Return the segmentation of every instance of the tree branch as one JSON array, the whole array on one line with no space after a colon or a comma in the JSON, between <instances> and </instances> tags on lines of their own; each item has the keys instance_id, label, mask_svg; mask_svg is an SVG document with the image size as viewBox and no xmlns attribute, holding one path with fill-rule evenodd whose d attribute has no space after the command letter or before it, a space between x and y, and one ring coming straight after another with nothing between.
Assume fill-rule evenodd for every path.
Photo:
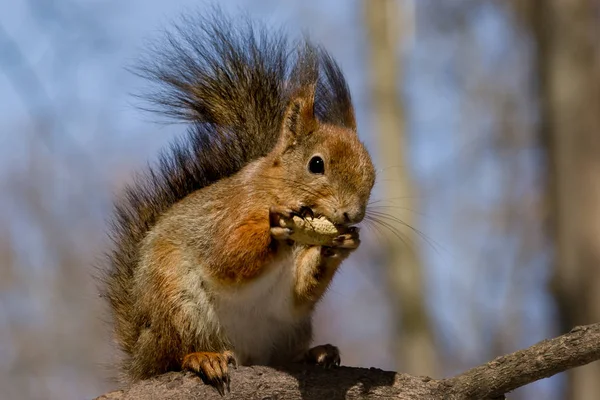
<instances>
[{"instance_id":1,"label":"tree branch","mask_svg":"<svg viewBox=\"0 0 600 400\"><path fill-rule=\"evenodd\" d=\"M502 399L503 395L521 386L600 359L600 323L577 327L565 335L540 342L532 347L501 357L451 378L438 380L373 369L343 367L329 370L305 366L293 366L280 370L262 366L242 367L232 371L232 392L225 397L232 400L272 400L281 399L300 400L325 399L330 400L353 399L461 399ZM188 373L173 372L137 383L127 389L106 394L96 400L142 400L149 399L181 400L192 398L221 400L219 394L213 389L203 384L200 379Z\"/></svg>"},{"instance_id":2,"label":"tree branch","mask_svg":"<svg viewBox=\"0 0 600 400\"><path fill-rule=\"evenodd\" d=\"M555 338L542 341L526 349L500 357L486 364L474 368L446 381L452 386L454 392L463 394L468 398L477 398L498 396L535 381L546 378L575 367L581 366L600 359L600 322L596 324L576 327L567 334Z\"/></svg>"}]
</instances>

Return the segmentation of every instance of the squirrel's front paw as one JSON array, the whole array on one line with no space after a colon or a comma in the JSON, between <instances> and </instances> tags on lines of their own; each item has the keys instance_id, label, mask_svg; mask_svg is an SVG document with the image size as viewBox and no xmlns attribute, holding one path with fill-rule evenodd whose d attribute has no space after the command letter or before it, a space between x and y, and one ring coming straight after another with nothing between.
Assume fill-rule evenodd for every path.
<instances>
[{"instance_id":1,"label":"squirrel's front paw","mask_svg":"<svg viewBox=\"0 0 600 400\"><path fill-rule=\"evenodd\" d=\"M291 240L291 236L293 232L291 228L276 227L271 227L270 229L271 237L272 237L276 240Z\"/></svg>"},{"instance_id":2,"label":"squirrel's front paw","mask_svg":"<svg viewBox=\"0 0 600 400\"><path fill-rule=\"evenodd\" d=\"M333 366L339 366L341 361L339 349L337 347L330 344L327 344L314 347L308 350L304 356L304 361L313 364L324 366L325 368L329 368Z\"/></svg>"},{"instance_id":3,"label":"squirrel's front paw","mask_svg":"<svg viewBox=\"0 0 600 400\"><path fill-rule=\"evenodd\" d=\"M269 209L269 215L270 223L272 227L277 226L284 226L289 225L295 215L304 218L308 216L312 217L314 216L312 210L308 207L299 205L294 208L283 206L271 206Z\"/></svg>"},{"instance_id":4,"label":"squirrel's front paw","mask_svg":"<svg viewBox=\"0 0 600 400\"><path fill-rule=\"evenodd\" d=\"M338 236L334 239L331 246L322 246L322 255L327 258L339 258L344 259L353 251L360 245L360 240L358 232L358 228L354 227L350 227L346 233Z\"/></svg>"},{"instance_id":5,"label":"squirrel's front paw","mask_svg":"<svg viewBox=\"0 0 600 400\"><path fill-rule=\"evenodd\" d=\"M182 365L182 369L194 372L200 376L204 383L215 387L219 394L224 395L226 390L230 393L230 379L228 365L230 364L237 368L237 362L234 355L231 351L226 351L222 353L208 352L199 352L191 353L185 356Z\"/></svg>"},{"instance_id":6,"label":"squirrel's front paw","mask_svg":"<svg viewBox=\"0 0 600 400\"><path fill-rule=\"evenodd\" d=\"M287 221L291 221L294 215L295 215L294 211L289 208L281 206L272 206L269 210L270 232L272 237L276 240L290 240L291 235L293 234L293 230L289 227Z\"/></svg>"},{"instance_id":7,"label":"squirrel's front paw","mask_svg":"<svg viewBox=\"0 0 600 400\"><path fill-rule=\"evenodd\" d=\"M359 230L357 227L350 227L346 233L338 236L333 240L333 247L347 249L356 249L360 245Z\"/></svg>"},{"instance_id":8,"label":"squirrel's front paw","mask_svg":"<svg viewBox=\"0 0 600 400\"><path fill-rule=\"evenodd\" d=\"M308 215L312 215L312 210L307 207L297 206L298 210L283 206L272 206L269 210L270 231L273 238L277 240L290 240L293 233L293 220L294 216L300 216L304 217Z\"/></svg>"}]
</instances>

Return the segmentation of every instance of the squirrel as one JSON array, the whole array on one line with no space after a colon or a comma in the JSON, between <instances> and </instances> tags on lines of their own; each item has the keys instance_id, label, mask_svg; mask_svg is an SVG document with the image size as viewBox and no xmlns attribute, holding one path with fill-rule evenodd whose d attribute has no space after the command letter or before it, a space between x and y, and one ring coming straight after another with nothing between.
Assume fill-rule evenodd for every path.
<instances>
[{"instance_id":1,"label":"squirrel","mask_svg":"<svg viewBox=\"0 0 600 400\"><path fill-rule=\"evenodd\" d=\"M110 234L113 244L103 278L103 296L107 298L114 324L114 337L124 355L121 367L123 377L128 383L172 371L192 371L223 394L230 390L229 365L281 365L291 362L308 362L329 367L340 365L339 348L329 344L311 348L313 311L341 264L360 244L357 224L363 220L376 173L369 153L359 139L350 92L341 69L329 53L306 38L292 41L280 31L270 30L247 17L240 22L220 12L189 18L167 35L167 48L158 47L136 72L157 86L149 96L152 110L188 123L188 134L160 156L158 164L136 178L115 202L115 214ZM305 245L290 239L293 229L280 223L298 215L326 217L343 232L328 246Z\"/></svg>"}]
</instances>

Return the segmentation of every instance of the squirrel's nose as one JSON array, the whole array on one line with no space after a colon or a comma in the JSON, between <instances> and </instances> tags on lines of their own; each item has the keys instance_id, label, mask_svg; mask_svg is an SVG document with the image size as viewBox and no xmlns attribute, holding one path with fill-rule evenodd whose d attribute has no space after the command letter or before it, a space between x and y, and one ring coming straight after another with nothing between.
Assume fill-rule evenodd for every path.
<instances>
[{"instance_id":1,"label":"squirrel's nose","mask_svg":"<svg viewBox=\"0 0 600 400\"><path fill-rule=\"evenodd\" d=\"M349 223L351 221L348 212L344 212L343 215L345 223Z\"/></svg>"},{"instance_id":2,"label":"squirrel's nose","mask_svg":"<svg viewBox=\"0 0 600 400\"><path fill-rule=\"evenodd\" d=\"M353 209L340 209L336 210L335 215L336 219L335 223L342 225L350 225L358 223L362 221L364 217L364 211L359 208L355 210Z\"/></svg>"}]
</instances>

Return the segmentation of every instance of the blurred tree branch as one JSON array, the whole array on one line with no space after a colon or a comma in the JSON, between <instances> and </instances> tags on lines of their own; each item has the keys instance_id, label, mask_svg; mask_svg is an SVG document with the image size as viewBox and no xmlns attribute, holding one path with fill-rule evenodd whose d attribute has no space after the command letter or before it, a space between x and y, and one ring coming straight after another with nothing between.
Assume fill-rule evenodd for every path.
<instances>
[{"instance_id":1,"label":"blurred tree branch","mask_svg":"<svg viewBox=\"0 0 600 400\"><path fill-rule=\"evenodd\" d=\"M365 24L369 41L372 102L374 124L378 132L379 158L384 168L378 171L378 180L384 183L384 195L386 199L403 199L403 208L414 212L404 212L400 207L387 207L384 213L375 206L370 207L369 218L389 228L390 233L403 240L403 245L398 245L393 238L388 239L384 249L390 304L396 317L393 335L396 357L403 370L420 375L436 373L437 364L428 312L426 308L422 266L418 253L414 224L415 204L409 204L415 192L406 157L407 152L404 105L399 95L401 85L402 63L399 54L403 36L398 28L401 13L397 0L383 0L377 1L363 0L363 8ZM407 229L403 231L396 229L396 223Z\"/></svg>"},{"instance_id":2,"label":"blurred tree branch","mask_svg":"<svg viewBox=\"0 0 600 400\"><path fill-rule=\"evenodd\" d=\"M557 303L561 328L600 320L600 192L600 85L600 3L594 0L552 1L537 0L527 2L511 1L511 6L517 20L532 39L535 54L534 75L537 79L537 100L540 113L538 140L546 155L546 197L547 205L546 222L556 249L553 278L551 288ZM596 398L600 390L600 365L595 364L569 373L568 398L574 400Z\"/></svg>"},{"instance_id":3,"label":"blurred tree branch","mask_svg":"<svg viewBox=\"0 0 600 400\"><path fill-rule=\"evenodd\" d=\"M558 373L600 359L600 324L577 327L570 332L559 337L543 341L529 348L501 357L449 379L434 380L426 377L418 377L375 369L352 368L346 367L330 370L313 367L297 366L281 371L266 367L242 367L232 371L233 390L225 397L232 400L273 399L305 400L316 399L380 399L384 398L441 400L460 399L503 399L505 394L517 388ZM214 389L201 383L199 379L188 374L178 373L169 373L153 379L136 383L131 388L102 395L96 400L139 400L159 398L169 400L193 398L214 399L222 398Z\"/></svg>"},{"instance_id":4,"label":"blurred tree branch","mask_svg":"<svg viewBox=\"0 0 600 400\"><path fill-rule=\"evenodd\" d=\"M52 132L52 127L56 122L54 118L55 112L51 109L46 111L42 118L39 114L41 114L39 104L44 104L46 109L51 107L52 103L43 83L35 71L27 61L19 46L9 35L0 23L0 50L4 55L0 60L0 70L6 74L13 86L16 92L21 98L35 126L35 131L39 138L48 148L52 152L54 149L53 139L46 134L42 133Z\"/></svg>"}]
</instances>

